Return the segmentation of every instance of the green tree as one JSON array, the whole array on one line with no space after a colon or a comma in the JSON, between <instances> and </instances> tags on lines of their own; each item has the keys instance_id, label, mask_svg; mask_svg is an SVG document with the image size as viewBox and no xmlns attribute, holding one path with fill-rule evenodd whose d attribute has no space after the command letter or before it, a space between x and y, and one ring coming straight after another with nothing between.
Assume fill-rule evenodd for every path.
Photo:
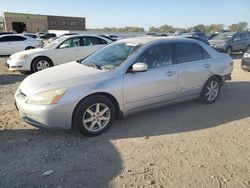
<instances>
[{"instance_id":1,"label":"green tree","mask_svg":"<svg viewBox=\"0 0 250 188\"><path fill-rule=\"evenodd\" d=\"M248 23L246 22L240 22L236 24L233 24L228 27L229 29L230 30L234 32L242 31L246 31L247 29Z\"/></svg>"}]
</instances>

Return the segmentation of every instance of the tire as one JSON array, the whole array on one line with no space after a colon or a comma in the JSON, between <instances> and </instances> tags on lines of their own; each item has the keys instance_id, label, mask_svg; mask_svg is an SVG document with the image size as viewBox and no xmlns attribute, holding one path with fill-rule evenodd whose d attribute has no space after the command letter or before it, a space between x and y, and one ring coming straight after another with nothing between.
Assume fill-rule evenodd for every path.
<instances>
[{"instance_id":1,"label":"tire","mask_svg":"<svg viewBox=\"0 0 250 188\"><path fill-rule=\"evenodd\" d=\"M232 55L232 47L230 45L226 50L226 52L228 55Z\"/></svg>"},{"instance_id":2,"label":"tire","mask_svg":"<svg viewBox=\"0 0 250 188\"><path fill-rule=\"evenodd\" d=\"M199 101L200 102L206 104L210 104L214 103L217 99L220 93L221 87L221 83L218 77L213 77L208 80L207 81L204 86L200 94Z\"/></svg>"},{"instance_id":3,"label":"tire","mask_svg":"<svg viewBox=\"0 0 250 188\"><path fill-rule=\"evenodd\" d=\"M35 47L30 46L26 47L25 50L35 49L33 48Z\"/></svg>"},{"instance_id":4,"label":"tire","mask_svg":"<svg viewBox=\"0 0 250 188\"><path fill-rule=\"evenodd\" d=\"M77 128L75 129L83 135L88 136L96 136L103 133L109 129L115 116L115 109L114 105L110 99L102 95L92 95L79 103L76 108L74 112L72 121L73 125L73 128ZM98 109L97 105L98 107L99 105L99 111Z\"/></svg>"},{"instance_id":5,"label":"tire","mask_svg":"<svg viewBox=\"0 0 250 188\"><path fill-rule=\"evenodd\" d=\"M53 65L52 61L48 58L44 57L39 57L37 58L32 61L31 68L32 72L37 72L41 70L43 70L47 68L52 67Z\"/></svg>"},{"instance_id":6,"label":"tire","mask_svg":"<svg viewBox=\"0 0 250 188\"><path fill-rule=\"evenodd\" d=\"M21 74L25 74L26 75L31 74L31 71L20 71Z\"/></svg>"}]
</instances>

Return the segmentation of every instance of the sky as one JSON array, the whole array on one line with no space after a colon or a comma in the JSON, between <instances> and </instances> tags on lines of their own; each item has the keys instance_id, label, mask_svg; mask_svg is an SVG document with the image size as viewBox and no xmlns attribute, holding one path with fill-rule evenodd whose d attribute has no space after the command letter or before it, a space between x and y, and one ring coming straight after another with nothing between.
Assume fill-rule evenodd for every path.
<instances>
[{"instance_id":1,"label":"sky","mask_svg":"<svg viewBox=\"0 0 250 188\"><path fill-rule=\"evenodd\" d=\"M69 0L7 0L0 0L0 14L6 11L15 12L55 15L66 16L75 16L86 17L86 24L87 28L119 27L130 26L134 26L143 27L147 29L151 26L155 26L157 27L166 24L176 27L183 27L185 28L199 24L209 25L210 24L223 24L226 26L243 21L247 22L250 28L250 0Z\"/></svg>"}]
</instances>

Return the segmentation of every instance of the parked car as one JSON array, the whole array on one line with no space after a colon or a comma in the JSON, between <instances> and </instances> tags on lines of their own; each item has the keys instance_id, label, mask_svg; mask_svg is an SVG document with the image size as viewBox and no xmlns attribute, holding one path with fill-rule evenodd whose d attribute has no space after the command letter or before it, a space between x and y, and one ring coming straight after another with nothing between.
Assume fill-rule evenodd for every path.
<instances>
[{"instance_id":1,"label":"parked car","mask_svg":"<svg viewBox=\"0 0 250 188\"><path fill-rule=\"evenodd\" d=\"M211 34L208 39L209 40L211 40L219 34L218 32Z\"/></svg>"},{"instance_id":2,"label":"parked car","mask_svg":"<svg viewBox=\"0 0 250 188\"><path fill-rule=\"evenodd\" d=\"M15 94L16 105L24 121L37 127L69 129L74 128L84 135L91 136L95 136L104 132L109 128L113 119L131 114L137 112L162 106L167 104L196 99L198 99L202 102L208 104L214 103L217 99L220 93L221 87L226 80L231 78L231 74L233 63L232 58L226 54L219 53L209 46L199 41L190 39L178 38L146 37L119 40L99 50L83 60L77 61L54 67L38 72L27 77L18 88Z\"/></svg>"},{"instance_id":3,"label":"parked car","mask_svg":"<svg viewBox=\"0 0 250 188\"><path fill-rule=\"evenodd\" d=\"M20 52L12 55L7 62L8 69L10 70L29 71L36 72L44 69L49 67L64 63L87 57L88 56L97 50L108 44L113 41L97 36L88 36L78 35L76 36L65 36L58 39L49 44L43 48Z\"/></svg>"},{"instance_id":4,"label":"parked car","mask_svg":"<svg viewBox=\"0 0 250 188\"><path fill-rule=\"evenodd\" d=\"M242 59L241 66L242 69L248 71L250 71L250 47L244 54Z\"/></svg>"},{"instance_id":5,"label":"parked car","mask_svg":"<svg viewBox=\"0 0 250 188\"><path fill-rule=\"evenodd\" d=\"M204 33L202 32L194 32L190 33L191 37L196 38L198 38L198 40L202 41L206 43L207 43L209 37Z\"/></svg>"},{"instance_id":6,"label":"parked car","mask_svg":"<svg viewBox=\"0 0 250 188\"><path fill-rule=\"evenodd\" d=\"M40 37L38 35L30 33L23 33L24 36L26 36L30 37L34 39L40 39Z\"/></svg>"},{"instance_id":7,"label":"parked car","mask_svg":"<svg viewBox=\"0 0 250 188\"><path fill-rule=\"evenodd\" d=\"M50 39L51 38L57 37L58 36L54 33L47 33L45 34L40 36L41 39L46 40Z\"/></svg>"},{"instance_id":8,"label":"parked car","mask_svg":"<svg viewBox=\"0 0 250 188\"><path fill-rule=\"evenodd\" d=\"M209 40L210 45L220 52L225 52L231 55L233 51L234 52L245 52L249 47L250 49L250 39L246 32L224 32L226 33L221 33L216 36L211 40Z\"/></svg>"},{"instance_id":9,"label":"parked car","mask_svg":"<svg viewBox=\"0 0 250 188\"><path fill-rule=\"evenodd\" d=\"M67 33L63 34L57 37L53 37L49 39L48 40L49 43L61 37L66 36L74 35L78 35L78 33Z\"/></svg>"},{"instance_id":10,"label":"parked car","mask_svg":"<svg viewBox=\"0 0 250 188\"><path fill-rule=\"evenodd\" d=\"M13 32L0 32L0 36L3 35L16 34Z\"/></svg>"},{"instance_id":11,"label":"parked car","mask_svg":"<svg viewBox=\"0 0 250 188\"><path fill-rule=\"evenodd\" d=\"M42 47L43 44L41 40L32 39L32 38L21 35L15 34L10 34L8 35L4 35L0 36L0 55L9 55L25 50Z\"/></svg>"}]
</instances>

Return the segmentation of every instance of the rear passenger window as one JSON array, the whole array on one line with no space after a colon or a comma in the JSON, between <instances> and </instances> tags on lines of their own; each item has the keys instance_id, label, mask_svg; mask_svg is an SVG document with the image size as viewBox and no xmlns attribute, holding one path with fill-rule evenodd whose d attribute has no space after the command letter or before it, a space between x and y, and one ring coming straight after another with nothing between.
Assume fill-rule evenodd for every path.
<instances>
[{"instance_id":1,"label":"rear passenger window","mask_svg":"<svg viewBox=\"0 0 250 188\"><path fill-rule=\"evenodd\" d=\"M175 44L176 48L177 62L180 63L184 63L188 62L197 61L210 58L210 56L200 45L193 43L177 43Z\"/></svg>"},{"instance_id":2,"label":"rear passenger window","mask_svg":"<svg viewBox=\"0 0 250 188\"><path fill-rule=\"evenodd\" d=\"M83 39L84 46L98 45L107 44L107 41L104 40L100 38L96 37L87 37Z\"/></svg>"}]
</instances>

